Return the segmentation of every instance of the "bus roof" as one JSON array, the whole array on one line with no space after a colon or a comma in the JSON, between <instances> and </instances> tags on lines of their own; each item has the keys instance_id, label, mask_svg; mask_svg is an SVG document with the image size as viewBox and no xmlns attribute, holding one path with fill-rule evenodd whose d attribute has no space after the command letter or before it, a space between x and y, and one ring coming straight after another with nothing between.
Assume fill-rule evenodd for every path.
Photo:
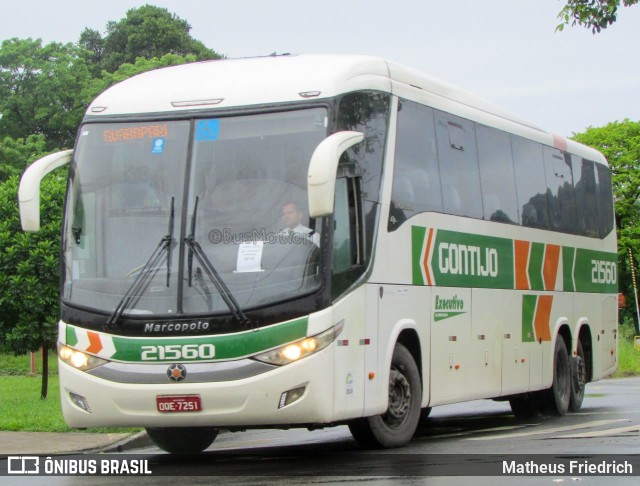
<instances>
[{"instance_id":1,"label":"bus roof","mask_svg":"<svg viewBox=\"0 0 640 486\"><path fill-rule=\"evenodd\" d=\"M517 117L500 107L439 79L416 70L378 57L354 55L313 55L289 55L207 61L168 67L146 72L130 78L107 89L92 102L86 114L90 117L161 114L206 109L267 105L313 99L329 98L348 92L367 89L387 92L491 126L604 163L604 157L596 151L560 136L552 135Z\"/></svg>"}]
</instances>

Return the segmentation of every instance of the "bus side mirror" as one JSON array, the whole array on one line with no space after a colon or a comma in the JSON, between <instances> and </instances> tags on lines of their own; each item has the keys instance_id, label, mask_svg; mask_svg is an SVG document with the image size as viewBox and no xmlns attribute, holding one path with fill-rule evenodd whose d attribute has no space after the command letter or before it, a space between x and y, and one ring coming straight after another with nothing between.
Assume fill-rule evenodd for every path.
<instances>
[{"instance_id":1,"label":"bus side mirror","mask_svg":"<svg viewBox=\"0 0 640 486\"><path fill-rule=\"evenodd\" d=\"M31 164L26 170L21 178L18 195L21 223L23 231L37 232L40 228L40 184L42 179L49 173L61 166L69 163L72 158L73 150L67 150L45 156Z\"/></svg>"},{"instance_id":2,"label":"bus side mirror","mask_svg":"<svg viewBox=\"0 0 640 486\"><path fill-rule=\"evenodd\" d=\"M333 134L322 141L316 148L311 158L308 173L308 194L309 216L313 218L327 216L333 213L337 169L340 158L343 152L364 139L364 133L352 131L342 131Z\"/></svg>"}]
</instances>

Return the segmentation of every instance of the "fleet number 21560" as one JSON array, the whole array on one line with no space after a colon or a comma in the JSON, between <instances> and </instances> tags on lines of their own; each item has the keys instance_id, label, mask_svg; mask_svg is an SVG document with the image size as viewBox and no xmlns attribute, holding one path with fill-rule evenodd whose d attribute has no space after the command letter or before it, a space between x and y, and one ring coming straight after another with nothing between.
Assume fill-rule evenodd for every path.
<instances>
[{"instance_id":1,"label":"fleet number 21560","mask_svg":"<svg viewBox=\"0 0 640 486\"><path fill-rule=\"evenodd\" d=\"M615 262L599 260L591 260L592 268L592 283L603 284L615 284L617 279L616 270L616 264Z\"/></svg>"},{"instance_id":2,"label":"fleet number 21560","mask_svg":"<svg viewBox=\"0 0 640 486\"><path fill-rule=\"evenodd\" d=\"M213 344L206 343L202 344L170 345L149 345L141 347L141 360L146 361L182 360L207 359L212 359L215 355L215 347Z\"/></svg>"}]
</instances>

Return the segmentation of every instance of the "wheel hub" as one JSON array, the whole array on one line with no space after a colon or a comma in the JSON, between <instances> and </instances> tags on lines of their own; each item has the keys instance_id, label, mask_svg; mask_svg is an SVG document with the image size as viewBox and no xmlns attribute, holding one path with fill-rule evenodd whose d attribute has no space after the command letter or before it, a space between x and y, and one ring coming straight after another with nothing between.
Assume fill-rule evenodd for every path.
<instances>
[{"instance_id":1,"label":"wheel hub","mask_svg":"<svg viewBox=\"0 0 640 486\"><path fill-rule=\"evenodd\" d=\"M405 376L402 373L395 369L391 369L389 388L389 403L388 414L395 419L401 419L406 416L410 408L411 392L409 383Z\"/></svg>"}]
</instances>

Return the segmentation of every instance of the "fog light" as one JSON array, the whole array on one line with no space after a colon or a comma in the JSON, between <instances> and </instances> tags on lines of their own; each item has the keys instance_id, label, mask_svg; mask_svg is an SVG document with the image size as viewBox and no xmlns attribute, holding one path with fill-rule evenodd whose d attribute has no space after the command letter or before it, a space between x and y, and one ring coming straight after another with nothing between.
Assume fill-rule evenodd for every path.
<instances>
[{"instance_id":1,"label":"fog light","mask_svg":"<svg viewBox=\"0 0 640 486\"><path fill-rule=\"evenodd\" d=\"M301 398L304 394L305 390L305 385L288 391L283 392L280 398L278 408L279 409L289 405L294 402Z\"/></svg>"},{"instance_id":2,"label":"fog light","mask_svg":"<svg viewBox=\"0 0 640 486\"><path fill-rule=\"evenodd\" d=\"M69 395L71 400L76 406L89 413L92 413L89 405L88 402L85 397L69 392Z\"/></svg>"}]
</instances>

